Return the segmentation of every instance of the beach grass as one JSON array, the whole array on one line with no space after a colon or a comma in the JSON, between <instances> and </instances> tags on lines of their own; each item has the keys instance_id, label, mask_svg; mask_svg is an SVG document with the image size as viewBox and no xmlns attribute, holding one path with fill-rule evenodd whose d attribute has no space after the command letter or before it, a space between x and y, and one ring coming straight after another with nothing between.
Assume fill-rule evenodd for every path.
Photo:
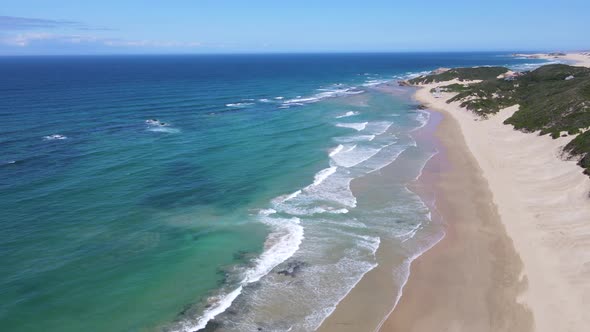
<instances>
[{"instance_id":1,"label":"beach grass","mask_svg":"<svg viewBox=\"0 0 590 332\"><path fill-rule=\"evenodd\" d=\"M507 72L507 68L497 67L459 68L438 74L421 77L411 80L411 84L418 84L449 81L456 79L462 81L481 80L467 84L455 83L440 87L442 91L458 93L446 103L459 102L461 106L485 118L513 105L519 105L519 109L504 122L523 132L537 132L541 135L550 135L554 138L570 135L578 135L563 149L568 156L579 160L579 165L584 168L584 172L590 175L590 135L586 131L590 126L590 68L556 64L543 66L509 80L496 77Z\"/></svg>"}]
</instances>

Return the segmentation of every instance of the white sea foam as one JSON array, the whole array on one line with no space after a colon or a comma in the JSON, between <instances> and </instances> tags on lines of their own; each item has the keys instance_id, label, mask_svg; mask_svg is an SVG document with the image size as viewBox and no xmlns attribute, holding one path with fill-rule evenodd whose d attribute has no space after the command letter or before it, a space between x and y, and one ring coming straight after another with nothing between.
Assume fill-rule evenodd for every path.
<instances>
[{"instance_id":1,"label":"white sea foam","mask_svg":"<svg viewBox=\"0 0 590 332\"><path fill-rule=\"evenodd\" d=\"M156 132L169 133L179 133L180 131L180 129L169 127L165 126L167 127L154 127L148 128L148 131Z\"/></svg>"},{"instance_id":2,"label":"white sea foam","mask_svg":"<svg viewBox=\"0 0 590 332\"><path fill-rule=\"evenodd\" d=\"M341 143L361 142L364 141L372 141L375 137L375 135L357 135L355 136L351 136L335 137L334 140Z\"/></svg>"},{"instance_id":3,"label":"white sea foam","mask_svg":"<svg viewBox=\"0 0 590 332\"><path fill-rule=\"evenodd\" d=\"M422 110L418 110L417 117L416 115L416 120L420 123L418 127L415 128L411 131L414 131L424 127L428 122L430 118L430 113L426 111Z\"/></svg>"},{"instance_id":4,"label":"white sea foam","mask_svg":"<svg viewBox=\"0 0 590 332\"><path fill-rule=\"evenodd\" d=\"M158 126L162 127L164 126L168 126L170 125L157 119L149 119L144 122L149 126Z\"/></svg>"},{"instance_id":5,"label":"white sea foam","mask_svg":"<svg viewBox=\"0 0 590 332\"><path fill-rule=\"evenodd\" d=\"M345 208L341 208L343 209L332 210L328 211L329 213L338 214L345 214L349 213L349 210Z\"/></svg>"},{"instance_id":6,"label":"white sea foam","mask_svg":"<svg viewBox=\"0 0 590 332\"><path fill-rule=\"evenodd\" d=\"M401 79L406 79L404 80L411 79L421 76L429 75L432 72L430 71L422 71L418 72L407 72L399 77Z\"/></svg>"},{"instance_id":7,"label":"white sea foam","mask_svg":"<svg viewBox=\"0 0 590 332\"><path fill-rule=\"evenodd\" d=\"M380 135L384 133L390 128L393 123L394 122L384 121L380 121L376 122L369 122L366 128L367 130L368 131L375 135Z\"/></svg>"},{"instance_id":8,"label":"white sea foam","mask_svg":"<svg viewBox=\"0 0 590 332\"><path fill-rule=\"evenodd\" d=\"M372 87L388 83L392 81L392 79L371 79L364 83L363 86L368 87Z\"/></svg>"},{"instance_id":9,"label":"white sea foam","mask_svg":"<svg viewBox=\"0 0 590 332\"><path fill-rule=\"evenodd\" d=\"M255 282L259 280L265 275L269 273L272 269L293 255L298 249L304 237L304 230L300 223L299 218L294 217L290 219L278 218L274 218L262 215L261 221L270 226L273 230L266 240L265 246L265 250L260 257L255 260L256 267L246 271L244 280L241 283L247 284Z\"/></svg>"},{"instance_id":10,"label":"white sea foam","mask_svg":"<svg viewBox=\"0 0 590 332\"><path fill-rule=\"evenodd\" d=\"M507 65L511 70L516 71L531 71L545 65L556 64L564 63L564 61L552 60L553 61L549 61L530 63L525 63L513 65Z\"/></svg>"},{"instance_id":11,"label":"white sea foam","mask_svg":"<svg viewBox=\"0 0 590 332\"><path fill-rule=\"evenodd\" d=\"M277 100L282 100L285 98L282 96L278 96L273 99Z\"/></svg>"},{"instance_id":12,"label":"white sea foam","mask_svg":"<svg viewBox=\"0 0 590 332\"><path fill-rule=\"evenodd\" d=\"M286 197L283 201L283 202L286 201L290 200L297 197L300 193L301 195L302 190L298 190L293 193L286 196Z\"/></svg>"},{"instance_id":13,"label":"white sea foam","mask_svg":"<svg viewBox=\"0 0 590 332\"><path fill-rule=\"evenodd\" d=\"M64 140L69 138L63 135L58 134L54 134L52 135L44 136L43 139L46 140Z\"/></svg>"},{"instance_id":14,"label":"white sea foam","mask_svg":"<svg viewBox=\"0 0 590 332\"><path fill-rule=\"evenodd\" d=\"M364 90L360 90L354 87L350 88L343 88L340 86L332 89L317 89L322 92L320 92L312 96L307 97L297 96L295 98L284 101L284 105L302 105L310 103L314 103L327 98L331 98L343 96L360 94L365 92Z\"/></svg>"},{"instance_id":15,"label":"white sea foam","mask_svg":"<svg viewBox=\"0 0 590 332\"><path fill-rule=\"evenodd\" d=\"M356 199L350 189L350 182L352 178L347 170L341 169L335 165L320 171L315 175L313 183L302 189L297 191L290 195L277 197L272 201L274 210L298 216L307 216L320 213L344 213L344 209L352 208L356 206Z\"/></svg>"},{"instance_id":16,"label":"white sea foam","mask_svg":"<svg viewBox=\"0 0 590 332\"><path fill-rule=\"evenodd\" d=\"M339 153L344 147L344 146L340 144L341 145L339 145L330 152L329 155L331 157Z\"/></svg>"},{"instance_id":17,"label":"white sea foam","mask_svg":"<svg viewBox=\"0 0 590 332\"><path fill-rule=\"evenodd\" d=\"M347 215L350 209L356 207L356 199L350 189L351 180L385 166L395 160L408 146L394 146L391 135L375 137L388 131L393 123L388 121L358 123L337 123L336 126L367 132L372 134L334 138L339 144L328 153L331 161L330 166L317 172L311 184L290 194L277 197L272 201L272 208L261 209L258 214L259 220L273 229L265 243L265 251L254 263L254 267L245 271L242 280L233 291L227 292L202 314L196 324L188 324L181 331L192 331L204 328L209 321L227 309L237 299L236 304L239 308L246 303L254 308L258 305L269 305L277 301L277 294L290 297L293 292L313 291L313 306L303 321L268 322L264 330L315 330L333 311L337 305L361 279L364 274L377 266L374 260L381 241L380 237L355 233L357 228L367 228L366 224L356 220L357 212ZM277 283L278 278L284 278L270 271L291 257L311 264L302 270L301 282L296 283ZM229 330L255 330L260 321L252 318L264 317L265 313L254 310L241 312L237 315L247 315L247 319L223 315L217 318L224 324L229 323ZM341 249L344 244L354 246L347 249L341 259L328 262L325 250ZM404 229L404 239L413 237L419 229L419 223L410 230ZM342 287L323 287L328 281L336 277ZM282 106L314 102L300 97ZM345 231L342 237L336 233L333 239L324 235L334 233L334 229ZM244 286L258 281L260 287L253 288ZM319 227L324 227L326 233L314 234ZM316 237L311 245L307 236ZM347 112L340 117L358 115ZM303 224L307 235L303 247L304 231ZM284 217L289 213L293 218ZM391 227L391 218L387 224ZM312 256L314 251L318 258Z\"/></svg>"},{"instance_id":18,"label":"white sea foam","mask_svg":"<svg viewBox=\"0 0 590 332\"><path fill-rule=\"evenodd\" d=\"M394 275L397 279L402 281L397 297L394 301L394 305L390 311L383 319L378 325L374 331L375 332L379 331L387 319L396 308L403 294L403 291L408 280L409 280L411 263L433 247L445 236L444 230L434 238L430 239L430 242L416 252L410 257L405 260L401 265L395 267L394 271Z\"/></svg>"},{"instance_id":19,"label":"white sea foam","mask_svg":"<svg viewBox=\"0 0 590 332\"><path fill-rule=\"evenodd\" d=\"M277 211L273 209L269 208L270 209L261 209L259 212L260 215L267 216L273 214L275 214Z\"/></svg>"},{"instance_id":20,"label":"white sea foam","mask_svg":"<svg viewBox=\"0 0 590 332\"><path fill-rule=\"evenodd\" d=\"M324 182L326 179L337 171L337 167L330 167L325 169L324 169L317 173L314 177L314 181L311 186L317 186Z\"/></svg>"},{"instance_id":21,"label":"white sea foam","mask_svg":"<svg viewBox=\"0 0 590 332\"><path fill-rule=\"evenodd\" d=\"M314 331L318 329L327 317L328 317L333 313L337 306L361 280L365 274L377 267L378 263L360 262L352 261L346 258L342 260L334 267L329 267L331 271L350 271L349 276L344 277L341 279L349 279L341 283L347 285L347 287L339 290L337 297L332 303L323 305L321 310L318 310L305 318L305 325L301 330L308 331ZM350 273L353 271L357 273Z\"/></svg>"},{"instance_id":22,"label":"white sea foam","mask_svg":"<svg viewBox=\"0 0 590 332\"><path fill-rule=\"evenodd\" d=\"M171 133L179 133L180 131L179 129L171 127L170 124L161 121L157 119L149 119L144 122L146 123L148 127L148 131L156 132Z\"/></svg>"},{"instance_id":23,"label":"white sea foam","mask_svg":"<svg viewBox=\"0 0 590 332\"><path fill-rule=\"evenodd\" d=\"M338 118L343 118L348 117L355 116L361 113L353 111L349 111L341 115L335 117Z\"/></svg>"},{"instance_id":24,"label":"white sea foam","mask_svg":"<svg viewBox=\"0 0 590 332\"><path fill-rule=\"evenodd\" d=\"M349 168L357 165L367 160L377 154L381 149L381 148L366 146L350 145L352 146L346 146L342 151L335 155L331 156L333 161L339 166L345 167Z\"/></svg>"},{"instance_id":25,"label":"white sea foam","mask_svg":"<svg viewBox=\"0 0 590 332\"><path fill-rule=\"evenodd\" d=\"M278 218L274 218L269 216L272 209L262 211L259 215L262 222L270 226L272 230L265 243L265 251L254 262L255 266L244 273L244 276L238 287L233 291L225 295L218 296L214 304L206 310L199 318L196 323L184 322L178 331L183 332L188 332L197 331L205 328L209 321L229 308L233 302L241 293L244 286L258 281L278 265L286 260L294 254L299 248L304 237L304 231L299 219L294 217L290 219Z\"/></svg>"},{"instance_id":26,"label":"white sea foam","mask_svg":"<svg viewBox=\"0 0 590 332\"><path fill-rule=\"evenodd\" d=\"M228 107L241 108L249 106L254 105L254 103L248 102L239 102L237 103L229 103L224 106Z\"/></svg>"},{"instance_id":27,"label":"white sea foam","mask_svg":"<svg viewBox=\"0 0 590 332\"><path fill-rule=\"evenodd\" d=\"M213 299L214 304L207 308L201 316L196 323L184 322L177 331L180 332L191 332L200 330L205 328L208 322L216 316L222 313L229 308L235 299L241 294L243 287L241 285L233 291L228 294L219 296L215 299Z\"/></svg>"},{"instance_id":28,"label":"white sea foam","mask_svg":"<svg viewBox=\"0 0 590 332\"><path fill-rule=\"evenodd\" d=\"M364 122L362 123L337 123L336 126L339 127L354 129L354 130L361 131L365 129L368 122Z\"/></svg>"},{"instance_id":29,"label":"white sea foam","mask_svg":"<svg viewBox=\"0 0 590 332\"><path fill-rule=\"evenodd\" d=\"M266 98L260 98L262 99L258 99L258 101L264 103L268 103L272 101Z\"/></svg>"}]
</instances>

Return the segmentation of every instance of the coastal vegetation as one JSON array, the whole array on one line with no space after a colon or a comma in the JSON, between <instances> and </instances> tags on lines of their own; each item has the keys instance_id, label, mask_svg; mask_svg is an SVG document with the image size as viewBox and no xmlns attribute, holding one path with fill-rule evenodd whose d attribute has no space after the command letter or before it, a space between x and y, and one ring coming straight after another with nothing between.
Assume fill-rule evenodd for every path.
<instances>
[{"instance_id":1,"label":"coastal vegetation","mask_svg":"<svg viewBox=\"0 0 590 332\"><path fill-rule=\"evenodd\" d=\"M519 104L519 109L504 123L513 125L515 129L527 132L538 132L542 135L550 134L553 138L571 135L577 135L563 150L570 156L579 159L579 165L585 169L585 173L590 175L590 108L590 68L554 64L543 66L531 72L517 73L509 72L508 68L498 67L459 68L427 76L419 77L409 81L412 84L418 84L456 80L465 81L465 84L452 84L440 87L440 91L455 92L455 96L449 99L446 103L459 102L461 106L483 117L493 114L504 108Z\"/></svg>"},{"instance_id":2,"label":"coastal vegetation","mask_svg":"<svg viewBox=\"0 0 590 332\"><path fill-rule=\"evenodd\" d=\"M461 81L486 80L493 79L502 74L508 72L508 69L504 67L495 67L487 66L485 67L461 68L450 69L433 75L422 76L409 80L408 82L413 85L420 84L425 84L437 82L442 82L457 79Z\"/></svg>"}]
</instances>

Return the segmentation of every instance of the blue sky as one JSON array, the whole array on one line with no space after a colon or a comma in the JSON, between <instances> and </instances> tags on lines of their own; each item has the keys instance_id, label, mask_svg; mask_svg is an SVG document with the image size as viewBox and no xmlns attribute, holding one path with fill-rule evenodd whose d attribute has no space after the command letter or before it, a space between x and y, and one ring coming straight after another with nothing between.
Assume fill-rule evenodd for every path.
<instances>
[{"instance_id":1,"label":"blue sky","mask_svg":"<svg viewBox=\"0 0 590 332\"><path fill-rule=\"evenodd\" d=\"M506 50L569 50L590 49L590 24L587 17L590 12L590 1L566 0L510 0L483 1L471 0L406 1L386 0L315 0L284 1L256 0L245 1L231 0L103 0L99 1L59 0L3 0L0 9L0 54L77 54L178 53L347 52Z\"/></svg>"}]
</instances>

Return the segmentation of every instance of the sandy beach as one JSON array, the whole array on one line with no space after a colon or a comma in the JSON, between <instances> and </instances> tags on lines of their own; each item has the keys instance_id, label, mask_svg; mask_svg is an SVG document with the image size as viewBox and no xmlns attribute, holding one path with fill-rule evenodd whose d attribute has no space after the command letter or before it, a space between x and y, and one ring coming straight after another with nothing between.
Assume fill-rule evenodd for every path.
<instances>
[{"instance_id":1,"label":"sandy beach","mask_svg":"<svg viewBox=\"0 0 590 332\"><path fill-rule=\"evenodd\" d=\"M577 66L581 66L590 67L590 52L580 52L576 53L563 53L563 55L551 54L546 53L528 54L520 54L516 56L521 56L531 58L543 59L548 60L564 60L573 65Z\"/></svg>"},{"instance_id":2,"label":"sandy beach","mask_svg":"<svg viewBox=\"0 0 590 332\"><path fill-rule=\"evenodd\" d=\"M557 139L517 131L502 122L517 110L516 106L504 110L486 120L480 119L455 103L445 103L453 94L444 94L437 99L429 91L438 84L422 86L416 94L416 99L436 111L441 112L448 123L454 122L457 126L440 124L439 136L446 148L450 163L457 167L459 158L456 154L463 137L470 155L474 157L473 167L481 170L482 182L486 183L491 193L488 198L482 193L464 196L471 205L480 200L488 202L489 209L478 208L479 216L466 222L478 224L487 218L498 227L488 234L501 241L504 227L511 240L496 247L472 248L453 254L453 250L460 242L473 240L473 234L460 232L463 213L452 210L445 212L445 208L460 203L461 196L473 190L478 181L466 182L460 194L450 191L444 180L446 176L452 176L453 171L443 175L438 183L441 193L449 195L439 200L440 209L448 224L449 235L437 246L415 262L412 267L412 274L399 305L383 327L381 331L463 331L467 330L488 331L525 331L531 328L535 331L583 331L588 329L590 322L586 312L590 304L590 180L573 160L563 160L560 149L574 137L562 137ZM478 280L479 286L468 284L457 286L457 279L440 278L457 271L449 271L449 261L463 260L471 249L480 251L477 263L461 262L465 275L481 272L481 264L485 262L507 272L502 278L489 280L483 277ZM572 61L585 60L574 65L588 65L588 56L580 54L569 54L561 58ZM502 261L498 251L511 252L511 241L517 253L516 258ZM461 302L475 293L480 295L474 297L470 307L463 307L454 302ZM523 262L520 278L514 278L514 271L509 266L518 267L518 260ZM496 292L482 293L481 287L502 292L507 296L500 298ZM483 303L488 303L487 309L475 311ZM468 320L481 324L477 329ZM473 233L489 231L481 228Z\"/></svg>"},{"instance_id":3,"label":"sandy beach","mask_svg":"<svg viewBox=\"0 0 590 332\"><path fill-rule=\"evenodd\" d=\"M517 106L505 109L488 119L481 119L454 103L445 103L454 94L444 93L437 99L429 91L439 84L423 85L416 91L415 99L428 107L437 123L431 124L439 153L429 161L420 178L409 187L423 197L432 195L436 197L434 221L441 224L446 234L440 242L412 262L410 276L397 305L386 319L377 324L387 305L393 305L395 299L388 300L382 295L393 288L386 272L378 268L368 274L342 302L322 326L320 331L376 331L389 332L426 331L586 331L590 325L586 312L590 301L590 180L574 160L564 160L560 151L574 136L555 139L533 133L521 133L502 122L517 110ZM576 65L590 66L590 56L577 53L559 57Z\"/></svg>"}]
</instances>

